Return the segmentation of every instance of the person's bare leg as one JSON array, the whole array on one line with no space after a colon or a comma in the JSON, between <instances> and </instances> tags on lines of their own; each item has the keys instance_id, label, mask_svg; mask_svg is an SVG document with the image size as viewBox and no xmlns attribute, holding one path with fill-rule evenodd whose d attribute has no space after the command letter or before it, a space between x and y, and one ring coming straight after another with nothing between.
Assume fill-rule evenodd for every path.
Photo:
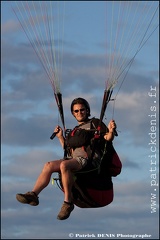
<instances>
[{"instance_id":1,"label":"person's bare leg","mask_svg":"<svg viewBox=\"0 0 160 240\"><path fill-rule=\"evenodd\" d=\"M61 174L62 178L62 182L64 191L65 198L64 196L64 203L63 203L60 211L58 215L57 214L57 219L62 220L67 219L70 215L74 208L74 204L72 202L72 192L71 192L73 184L74 179L73 178L73 172L81 169L81 167L79 163L74 159L69 159L71 160L68 160L61 162L60 167Z\"/></svg>"},{"instance_id":2,"label":"person's bare leg","mask_svg":"<svg viewBox=\"0 0 160 240\"><path fill-rule=\"evenodd\" d=\"M74 181L73 176L73 171L77 171L81 169L81 167L79 163L74 159L70 159L72 160L69 160L61 162L60 167L62 179L62 182L64 190L65 198L64 196L64 201L69 202L69 204L72 200L72 194L71 192Z\"/></svg>"},{"instance_id":3,"label":"person's bare leg","mask_svg":"<svg viewBox=\"0 0 160 240\"><path fill-rule=\"evenodd\" d=\"M45 163L45 164L40 175L39 176L32 190L32 192L36 193L37 195L49 184L51 176L53 172L60 172L60 165L63 160L54 160L56 161L52 161Z\"/></svg>"}]
</instances>

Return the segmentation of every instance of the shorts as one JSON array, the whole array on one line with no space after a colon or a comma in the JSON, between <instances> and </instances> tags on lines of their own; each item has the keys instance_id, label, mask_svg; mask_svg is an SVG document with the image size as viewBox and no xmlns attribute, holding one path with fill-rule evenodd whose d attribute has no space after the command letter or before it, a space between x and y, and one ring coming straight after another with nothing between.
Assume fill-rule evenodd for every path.
<instances>
[{"instance_id":1,"label":"shorts","mask_svg":"<svg viewBox=\"0 0 160 240\"><path fill-rule=\"evenodd\" d=\"M88 160L88 159L83 157L76 157L76 159L83 169L87 164Z\"/></svg>"}]
</instances>

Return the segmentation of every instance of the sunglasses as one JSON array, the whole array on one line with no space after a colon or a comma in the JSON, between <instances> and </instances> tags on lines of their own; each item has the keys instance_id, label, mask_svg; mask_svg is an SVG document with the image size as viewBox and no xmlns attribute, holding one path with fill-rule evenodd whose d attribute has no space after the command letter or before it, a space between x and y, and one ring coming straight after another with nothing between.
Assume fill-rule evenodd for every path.
<instances>
[{"instance_id":1,"label":"sunglasses","mask_svg":"<svg viewBox=\"0 0 160 240\"><path fill-rule=\"evenodd\" d=\"M85 108L84 108L77 110L73 110L74 113L83 112L85 111Z\"/></svg>"}]
</instances>

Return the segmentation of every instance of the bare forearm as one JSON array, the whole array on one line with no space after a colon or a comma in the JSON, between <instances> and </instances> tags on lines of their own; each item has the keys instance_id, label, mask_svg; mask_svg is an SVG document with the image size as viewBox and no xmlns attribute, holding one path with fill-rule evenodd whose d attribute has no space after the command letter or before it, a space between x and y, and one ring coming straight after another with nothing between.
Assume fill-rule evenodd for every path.
<instances>
[{"instance_id":1,"label":"bare forearm","mask_svg":"<svg viewBox=\"0 0 160 240\"><path fill-rule=\"evenodd\" d=\"M114 133L115 132L111 131L109 132L104 135L104 139L108 141L113 141L114 137Z\"/></svg>"},{"instance_id":2,"label":"bare forearm","mask_svg":"<svg viewBox=\"0 0 160 240\"><path fill-rule=\"evenodd\" d=\"M60 143L62 147L63 149L64 147L64 145L65 139L63 135L63 131L61 127L60 126L56 126L54 130L55 134L56 132L56 137L58 138Z\"/></svg>"},{"instance_id":3,"label":"bare forearm","mask_svg":"<svg viewBox=\"0 0 160 240\"><path fill-rule=\"evenodd\" d=\"M62 147L63 149L64 147L64 142L65 140L63 136L61 136L60 138L59 136L59 141Z\"/></svg>"},{"instance_id":4,"label":"bare forearm","mask_svg":"<svg viewBox=\"0 0 160 240\"><path fill-rule=\"evenodd\" d=\"M111 120L108 125L108 131L104 136L105 140L109 141L113 141L115 133L116 125L114 120Z\"/></svg>"}]
</instances>

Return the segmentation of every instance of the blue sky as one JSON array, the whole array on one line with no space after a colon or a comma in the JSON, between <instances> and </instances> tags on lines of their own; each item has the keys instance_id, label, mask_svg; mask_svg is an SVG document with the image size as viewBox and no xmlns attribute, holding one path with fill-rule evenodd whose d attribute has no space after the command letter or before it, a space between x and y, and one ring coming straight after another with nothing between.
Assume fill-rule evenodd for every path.
<instances>
[{"instance_id":1,"label":"blue sky","mask_svg":"<svg viewBox=\"0 0 160 240\"><path fill-rule=\"evenodd\" d=\"M67 221L58 221L56 217L63 201L63 194L58 188L50 183L40 194L40 205L36 207L22 205L17 202L15 196L19 192L27 192L31 189L45 162L63 157L63 152L56 137L52 142L49 138L55 126L61 124L52 88L44 70L27 39L12 9L14 2L10 1L1 1L1 53L1 68L2 72L1 77L1 122L2 142L1 147L2 151L1 156L2 161L1 184L2 239L70 239L69 233L78 234L113 234L111 238L118 238L117 234L129 235L134 234L141 235L148 234L150 239L158 239L159 234L158 221L158 179L159 171L158 167L159 151L158 135L159 131L159 108L158 104L159 96L159 49L158 28L152 35L137 55L117 96L119 82L115 88L113 94L116 98L113 116L113 102L109 103L104 120L107 125L109 119L114 118L117 124L119 136L114 141L114 145L121 159L123 166L122 173L114 179L114 202L104 208L94 209L81 209L76 207ZM108 61L112 59L113 53L109 46L111 21L110 15L113 10L104 1L71 1L65 3L63 46L63 57L61 90L63 98L66 128L72 128L77 124L70 113L70 103L76 97L80 96L87 99L91 106L91 115L99 118L105 83L107 77ZM138 8L143 17L152 2L154 9L159 2L147 1L147 8L143 0ZM129 27L133 18L133 10L139 1L133 7L131 12L132 18L126 19ZM152 139L151 131L155 132L155 139ZM123 24L119 22L119 32L122 28ZM151 126L151 120L154 120L154 130ZM59 26L55 16L55 27ZM132 29L128 27L124 36ZM137 34L131 46L136 43ZM59 37L55 31L55 41ZM152 146L157 148L153 153ZM113 24L112 32L116 29ZM125 51L128 43L125 43ZM142 31L145 26L143 22ZM158 23L158 19L153 22ZM119 38L117 43L121 43ZM128 57L133 57L133 53ZM122 55L122 60L126 59ZM146 26L148 22L146 17Z\"/></svg>"}]
</instances>

